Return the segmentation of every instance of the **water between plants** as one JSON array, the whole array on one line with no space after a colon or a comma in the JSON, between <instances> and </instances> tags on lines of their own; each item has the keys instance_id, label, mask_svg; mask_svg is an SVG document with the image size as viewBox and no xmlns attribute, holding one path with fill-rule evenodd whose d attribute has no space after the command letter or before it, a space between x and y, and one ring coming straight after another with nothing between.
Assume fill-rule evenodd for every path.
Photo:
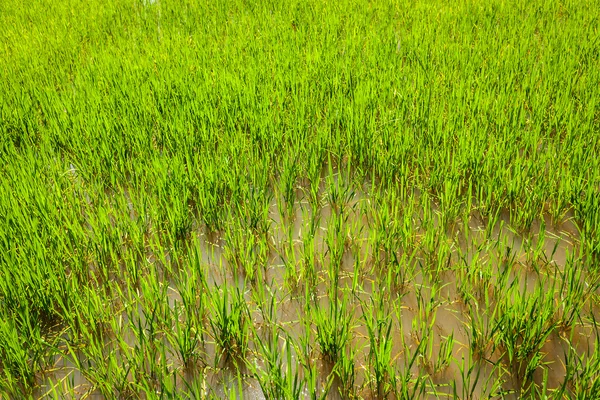
<instances>
[{"instance_id":1,"label":"water between plants","mask_svg":"<svg viewBox=\"0 0 600 400\"><path fill-rule=\"evenodd\" d=\"M420 253L413 259L405 259L409 275L392 281L398 284L390 298L400 309L392 317L392 343L391 361L402 371L402 360L420 344L418 324L431 324L431 334L420 361L411 366L413 375L426 374L436 386L439 395L470 392L474 398L484 398L491 394L487 383L500 373L492 364L502 358L498 349L478 359L470 354L472 316L461 292L461 284L469 278L471 295L484 305L483 299L493 287L484 283L493 281L508 267L507 280L515 281L523 293L531 292L541 285L547 289L556 279L556 273L564 270L578 240L577 228L567 215L564 222L555 227L548 221L535 220L529 234L520 234L511 229L509 214L499 216L498 223L486 232L486 219L473 213L466 228L457 223L444 231L449 257L444 267L425 266L427 257ZM265 283L264 288L277 300L276 322L290 339L299 342L306 333L306 287L301 281L307 277L301 273L299 279L289 272L290 250L299 261L307 243L306 237L315 223L311 252L314 256L316 283L311 297L314 303L326 309L330 304L331 273L328 269L332 258L330 229L341 213L327 204L320 204L317 219L313 218L314 208L306 201L295 202L292 217L282 218L275 202L270 206L270 247L266 264L260 278ZM365 306L381 288L376 282L382 282L382 272L376 264L377 256L373 250L373 223L369 216L370 199L365 193L354 193L345 205L343 227L347 242L344 246L339 269L338 293L346 293L352 326L348 347L354 350L354 383L360 397L371 398L369 380L372 375L369 334L364 322ZM210 288L227 286L240 288L249 307L253 323L260 329L267 323L256 306L251 283L245 282L244 277L227 259L228 243L222 238L210 238L198 230L197 237ZM172 353L170 362L179 375L182 389L186 380L201 379L206 392L218 397L227 397L232 390L247 399L265 399L257 380L246 367L240 369L243 376L241 389L235 369L222 362L217 365L205 364L199 371L191 372L182 366L178 358ZM57 357L54 368L44 376L44 382L37 394L43 396L50 388L70 382L74 394L94 398L101 397L76 367L61 357ZM565 375L564 354L567 350L565 342L559 333L553 333L546 338L541 350L546 368L548 388L559 387ZM323 358L315 339L314 325L310 339L313 343L312 361L319 372L318 385L324 387L333 366ZM590 344L591 329L582 325L574 329L574 344L584 353ZM422 212L413 215L415 240L423 241L426 234ZM449 364L435 371L441 348L452 338ZM207 360L216 360L219 350L208 335L204 350ZM170 282L168 290L169 304L173 307L181 298L174 282ZM332 379L328 398L343 398L338 392L341 383L338 377ZM433 227L440 231L435 204L432 203ZM291 371L301 370L297 354L293 353ZM544 377L540 368L533 375L533 381L541 384ZM506 378L502 388L509 390L520 386ZM481 308L481 319L488 319L490 310ZM469 379L465 379L464 371L472 367L474 371ZM543 243L539 242L541 224L545 225ZM457 274L455 266L463 263L463 275ZM535 260L530 259L535 248L539 250ZM467 277L464 270L474 272ZM434 304L427 312L427 304ZM307 388L302 392L308 397Z\"/></svg>"}]
</instances>

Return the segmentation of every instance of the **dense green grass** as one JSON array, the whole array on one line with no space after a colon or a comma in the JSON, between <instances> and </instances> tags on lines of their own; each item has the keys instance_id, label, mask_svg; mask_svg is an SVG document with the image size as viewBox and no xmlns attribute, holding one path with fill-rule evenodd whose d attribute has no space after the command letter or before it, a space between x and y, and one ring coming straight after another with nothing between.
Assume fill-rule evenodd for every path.
<instances>
[{"instance_id":1,"label":"dense green grass","mask_svg":"<svg viewBox=\"0 0 600 400\"><path fill-rule=\"evenodd\" d=\"M29 3L0 0L0 250L0 398L68 398L100 394L107 398L200 398L213 397L324 398L595 398L600 390L600 335L598 330L600 270L600 8L596 1L323 1L174 1L170 0L40 1Z\"/></svg>"}]
</instances>

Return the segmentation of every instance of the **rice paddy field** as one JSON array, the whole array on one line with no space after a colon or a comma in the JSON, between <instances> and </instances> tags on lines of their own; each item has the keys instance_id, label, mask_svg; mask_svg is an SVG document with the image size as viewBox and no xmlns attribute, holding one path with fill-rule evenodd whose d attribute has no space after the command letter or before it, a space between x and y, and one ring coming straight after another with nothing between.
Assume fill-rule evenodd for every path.
<instances>
[{"instance_id":1,"label":"rice paddy field","mask_svg":"<svg viewBox=\"0 0 600 400\"><path fill-rule=\"evenodd\" d=\"M596 0L261 0L89 0L0 1L0 399L596 399L600 396L600 6Z\"/></svg>"}]
</instances>

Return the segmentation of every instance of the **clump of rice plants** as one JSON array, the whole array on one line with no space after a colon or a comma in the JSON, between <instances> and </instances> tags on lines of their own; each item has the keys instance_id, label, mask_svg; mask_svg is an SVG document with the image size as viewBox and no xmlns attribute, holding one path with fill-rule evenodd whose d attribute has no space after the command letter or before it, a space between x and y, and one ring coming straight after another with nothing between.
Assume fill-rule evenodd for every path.
<instances>
[{"instance_id":1,"label":"clump of rice plants","mask_svg":"<svg viewBox=\"0 0 600 400\"><path fill-rule=\"evenodd\" d=\"M335 294L328 299L328 305L323 305L317 304L312 307L311 318L314 323L316 332L315 336L321 352L324 357L331 363L335 363L339 361L348 345L351 338L352 322L350 311L348 308L348 300L347 296L340 298Z\"/></svg>"},{"instance_id":2,"label":"clump of rice plants","mask_svg":"<svg viewBox=\"0 0 600 400\"><path fill-rule=\"evenodd\" d=\"M213 340L215 341L219 354L216 359L216 365L220 365L221 361L225 362L245 359L248 350L250 329L250 318L247 307L242 294L238 287L234 289L228 285L221 288L217 287L210 292L211 313L210 326L212 333Z\"/></svg>"}]
</instances>

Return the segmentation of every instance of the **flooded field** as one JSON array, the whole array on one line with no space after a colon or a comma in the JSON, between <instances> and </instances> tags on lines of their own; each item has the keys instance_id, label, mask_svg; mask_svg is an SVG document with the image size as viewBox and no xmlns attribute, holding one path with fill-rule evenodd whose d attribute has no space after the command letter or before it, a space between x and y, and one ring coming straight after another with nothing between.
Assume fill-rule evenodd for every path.
<instances>
[{"instance_id":1,"label":"flooded field","mask_svg":"<svg viewBox=\"0 0 600 400\"><path fill-rule=\"evenodd\" d=\"M216 0L141 0L35 1L0 0L0 339L0 399L412 399L598 399L600 380L600 64L597 0L375 0Z\"/></svg>"}]
</instances>

